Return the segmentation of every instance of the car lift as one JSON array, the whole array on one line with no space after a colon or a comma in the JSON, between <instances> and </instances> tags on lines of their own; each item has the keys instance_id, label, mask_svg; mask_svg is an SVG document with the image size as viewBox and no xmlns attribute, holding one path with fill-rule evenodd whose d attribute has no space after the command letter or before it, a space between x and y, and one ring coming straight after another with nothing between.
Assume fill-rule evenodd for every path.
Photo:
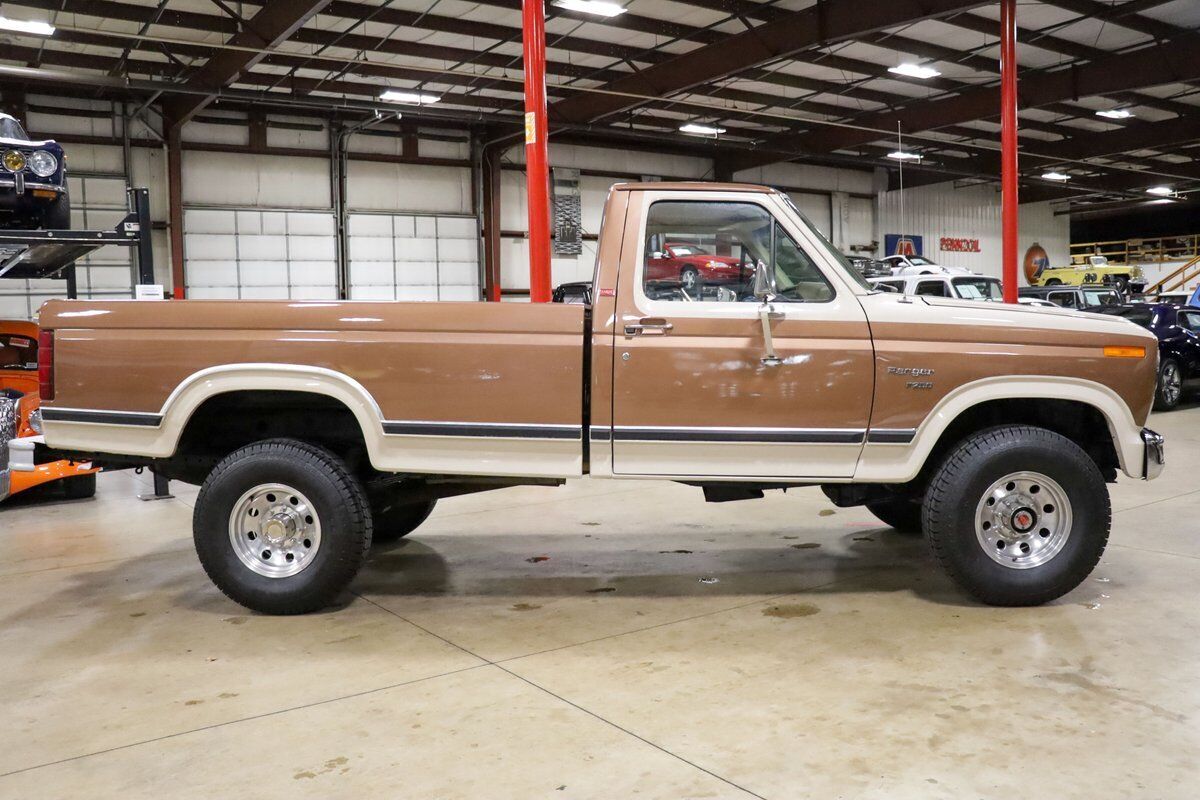
<instances>
[{"instance_id":1,"label":"car lift","mask_svg":"<svg viewBox=\"0 0 1200 800\"><path fill-rule=\"evenodd\" d=\"M113 230L94 231L82 230L0 230L0 278L27 279L62 279L66 281L66 294L69 299L77 299L76 261L105 246L136 247L138 284L154 284L153 259L148 189L128 189L128 213Z\"/></svg>"},{"instance_id":2,"label":"car lift","mask_svg":"<svg viewBox=\"0 0 1200 800\"><path fill-rule=\"evenodd\" d=\"M0 230L0 278L21 279L65 279L67 299L77 299L76 261L105 246L135 247L138 285L155 284L148 189L132 188L128 190L128 213L114 229L97 231L81 230ZM168 479L153 473L154 493L138 495L141 500L157 500L171 498Z\"/></svg>"}]
</instances>

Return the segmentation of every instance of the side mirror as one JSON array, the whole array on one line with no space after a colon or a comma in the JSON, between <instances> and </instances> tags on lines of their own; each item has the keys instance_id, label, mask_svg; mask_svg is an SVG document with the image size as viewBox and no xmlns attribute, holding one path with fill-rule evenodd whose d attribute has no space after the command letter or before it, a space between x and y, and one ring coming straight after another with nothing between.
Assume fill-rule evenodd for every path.
<instances>
[{"instance_id":1,"label":"side mirror","mask_svg":"<svg viewBox=\"0 0 1200 800\"><path fill-rule=\"evenodd\" d=\"M655 251L649 254L649 258L652 260L656 260L661 259L665 257L663 252L659 251Z\"/></svg>"},{"instance_id":2,"label":"side mirror","mask_svg":"<svg viewBox=\"0 0 1200 800\"><path fill-rule=\"evenodd\" d=\"M755 298L765 302L777 294L776 276L774 270L761 260L757 260L755 264L753 291Z\"/></svg>"}]
</instances>

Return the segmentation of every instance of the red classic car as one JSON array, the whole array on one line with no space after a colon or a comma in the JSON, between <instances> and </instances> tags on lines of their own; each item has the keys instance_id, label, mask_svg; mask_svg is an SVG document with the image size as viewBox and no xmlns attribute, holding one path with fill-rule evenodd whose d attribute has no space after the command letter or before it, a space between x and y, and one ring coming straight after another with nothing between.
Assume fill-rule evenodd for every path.
<instances>
[{"instance_id":1,"label":"red classic car","mask_svg":"<svg viewBox=\"0 0 1200 800\"><path fill-rule=\"evenodd\" d=\"M667 281L677 283L685 290L697 289L701 284L718 285L744 282L746 273L738 257L713 255L702 246L686 243L665 243L663 250L650 253L647 258L646 277L652 281Z\"/></svg>"}]
</instances>

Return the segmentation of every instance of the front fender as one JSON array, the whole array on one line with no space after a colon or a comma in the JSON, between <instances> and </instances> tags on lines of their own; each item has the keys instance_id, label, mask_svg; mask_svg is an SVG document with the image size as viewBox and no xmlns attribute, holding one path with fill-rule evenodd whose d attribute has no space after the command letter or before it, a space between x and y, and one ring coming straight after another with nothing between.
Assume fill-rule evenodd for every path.
<instances>
[{"instance_id":1,"label":"front fender","mask_svg":"<svg viewBox=\"0 0 1200 800\"><path fill-rule=\"evenodd\" d=\"M1043 376L996 376L964 384L946 395L924 419L909 442L870 441L865 445L853 481L890 483L912 481L918 474L941 436L956 418L969 409L984 402L1012 399L1052 399L1082 402L1097 409L1106 420L1122 471L1132 478L1141 479L1144 475L1145 445L1131 410L1116 392L1103 384L1079 378Z\"/></svg>"}]
</instances>

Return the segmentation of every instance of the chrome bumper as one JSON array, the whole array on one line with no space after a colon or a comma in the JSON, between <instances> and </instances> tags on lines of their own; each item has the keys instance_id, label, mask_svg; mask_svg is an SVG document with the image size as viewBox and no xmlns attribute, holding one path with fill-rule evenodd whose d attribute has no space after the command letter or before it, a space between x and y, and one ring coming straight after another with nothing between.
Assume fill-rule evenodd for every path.
<instances>
[{"instance_id":1,"label":"chrome bumper","mask_svg":"<svg viewBox=\"0 0 1200 800\"><path fill-rule=\"evenodd\" d=\"M1144 460L1143 479L1152 480L1161 474L1165 461L1165 440L1163 436L1147 428L1143 428L1141 432L1145 453Z\"/></svg>"},{"instance_id":2,"label":"chrome bumper","mask_svg":"<svg viewBox=\"0 0 1200 800\"><path fill-rule=\"evenodd\" d=\"M36 470L35 459L35 446L39 443L44 443L44 436L11 439L7 444L8 450L8 459L7 468L0 472L0 501L5 499L11 494L11 477L14 472L32 472Z\"/></svg>"}]
</instances>

